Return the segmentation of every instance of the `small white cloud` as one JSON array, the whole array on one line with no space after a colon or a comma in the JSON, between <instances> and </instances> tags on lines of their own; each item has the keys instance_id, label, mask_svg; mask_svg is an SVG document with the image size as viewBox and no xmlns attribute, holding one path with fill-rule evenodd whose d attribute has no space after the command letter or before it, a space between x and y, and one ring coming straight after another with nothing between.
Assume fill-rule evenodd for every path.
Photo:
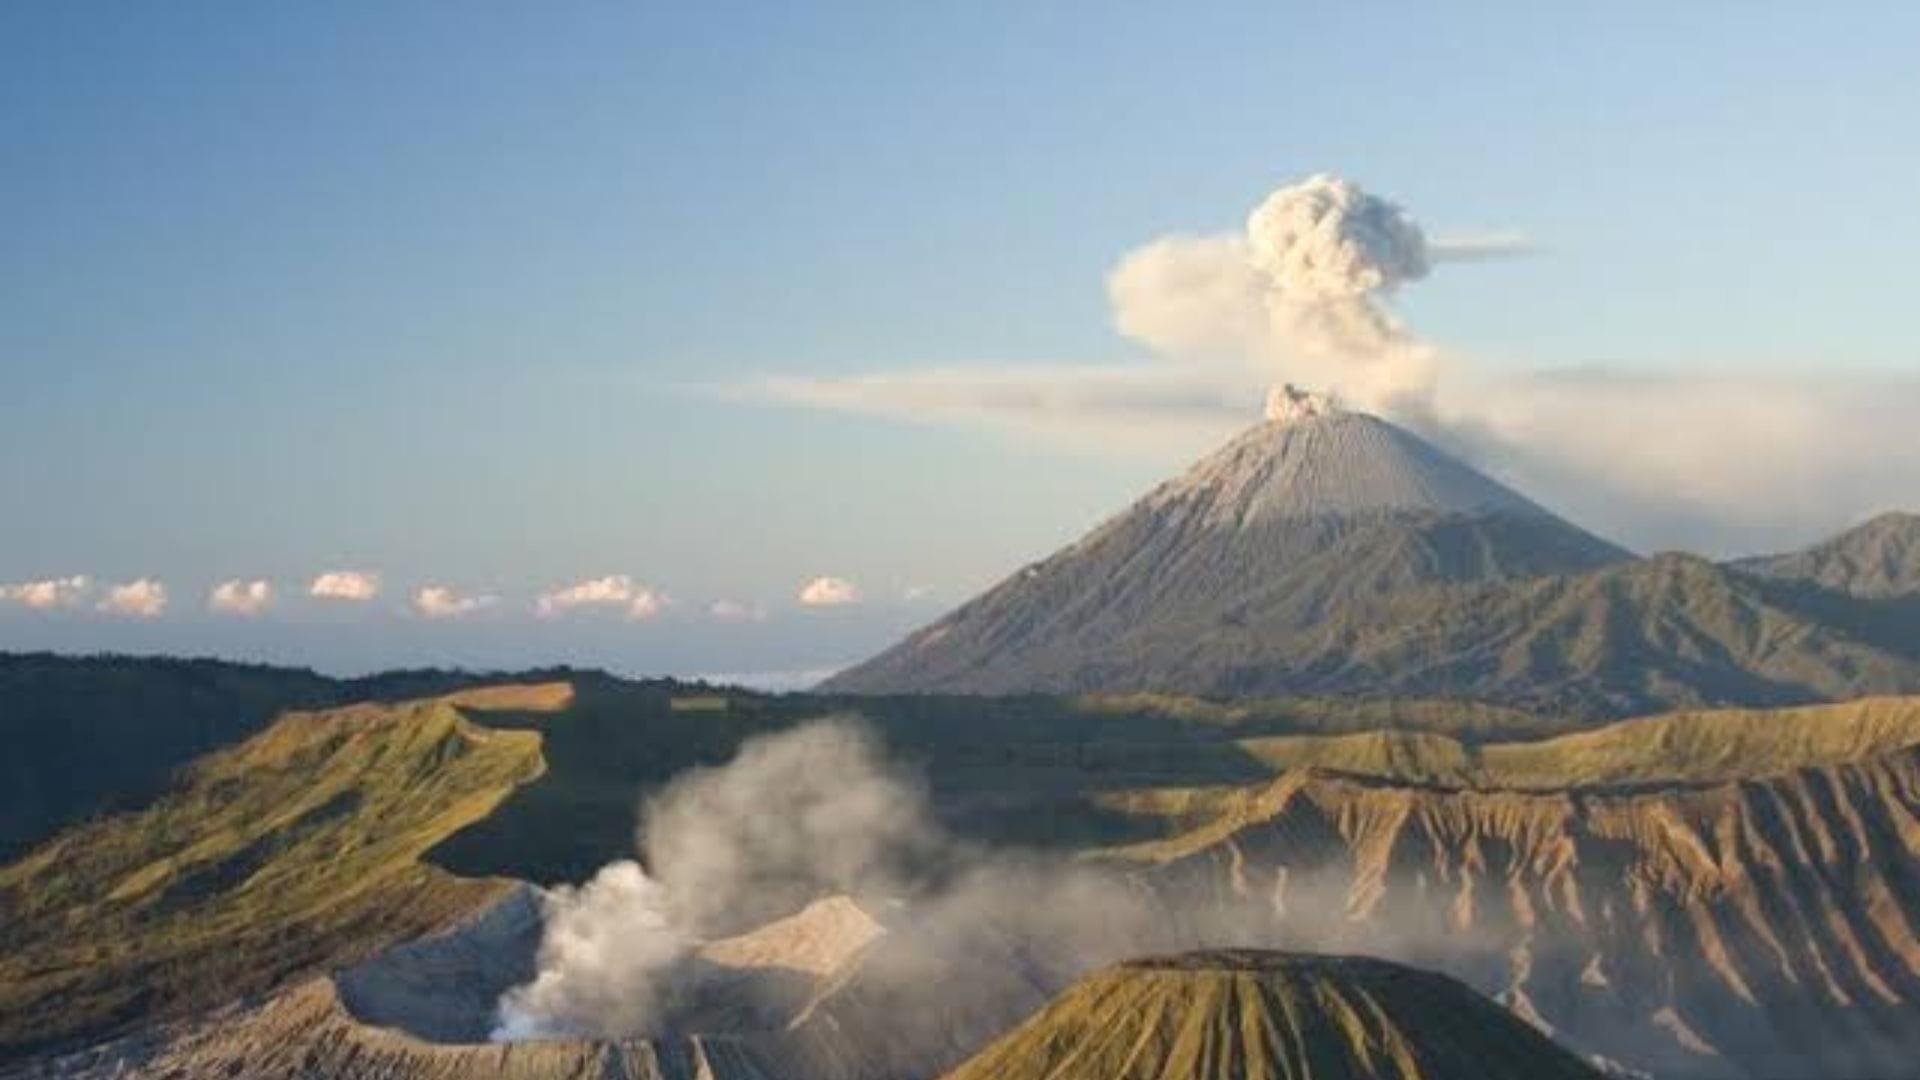
<instances>
[{"instance_id":1,"label":"small white cloud","mask_svg":"<svg viewBox=\"0 0 1920 1080\"><path fill-rule=\"evenodd\" d=\"M315 578L311 584L309 594L314 598L351 601L368 601L377 596L380 586L378 575L370 572L346 570L337 570L324 573Z\"/></svg>"},{"instance_id":2,"label":"small white cloud","mask_svg":"<svg viewBox=\"0 0 1920 1080\"><path fill-rule=\"evenodd\" d=\"M766 609L760 605L724 598L715 601L707 607L709 616L718 621L727 622L766 622L768 615Z\"/></svg>"},{"instance_id":3,"label":"small white cloud","mask_svg":"<svg viewBox=\"0 0 1920 1080\"><path fill-rule=\"evenodd\" d=\"M536 599L535 612L541 618L553 618L582 607L623 607L628 618L638 620L650 619L659 614L671 601L665 594L649 586L637 583L629 576L621 574L590 579L544 593Z\"/></svg>"},{"instance_id":4,"label":"small white cloud","mask_svg":"<svg viewBox=\"0 0 1920 1080\"><path fill-rule=\"evenodd\" d=\"M935 591L934 586L922 584L912 584L905 587L902 591L902 600L907 603L913 603L930 598Z\"/></svg>"},{"instance_id":5,"label":"small white cloud","mask_svg":"<svg viewBox=\"0 0 1920 1080\"><path fill-rule=\"evenodd\" d=\"M798 600L802 605L818 607L844 606L858 603L861 597L858 587L852 582L844 578L829 576L821 576L808 581L798 593Z\"/></svg>"},{"instance_id":6,"label":"small white cloud","mask_svg":"<svg viewBox=\"0 0 1920 1080\"><path fill-rule=\"evenodd\" d=\"M100 611L115 614L141 618L151 618L160 615L167 605L168 597L164 583L151 579L143 578L122 584L110 586L105 597L97 606Z\"/></svg>"},{"instance_id":7,"label":"small white cloud","mask_svg":"<svg viewBox=\"0 0 1920 1080\"><path fill-rule=\"evenodd\" d=\"M262 579L250 580L233 579L220 583L211 590L208 601L210 610L220 613L247 616L258 614L271 604L273 592L269 582Z\"/></svg>"},{"instance_id":8,"label":"small white cloud","mask_svg":"<svg viewBox=\"0 0 1920 1080\"><path fill-rule=\"evenodd\" d=\"M92 585L91 579L83 574L69 577L0 585L0 601L14 602L39 610L73 607L84 601L85 595Z\"/></svg>"},{"instance_id":9,"label":"small white cloud","mask_svg":"<svg viewBox=\"0 0 1920 1080\"><path fill-rule=\"evenodd\" d=\"M498 603L499 597L492 595L462 595L450 587L439 585L426 585L416 590L411 599L412 608L417 614L429 619L452 619L464 617L492 607Z\"/></svg>"}]
</instances>

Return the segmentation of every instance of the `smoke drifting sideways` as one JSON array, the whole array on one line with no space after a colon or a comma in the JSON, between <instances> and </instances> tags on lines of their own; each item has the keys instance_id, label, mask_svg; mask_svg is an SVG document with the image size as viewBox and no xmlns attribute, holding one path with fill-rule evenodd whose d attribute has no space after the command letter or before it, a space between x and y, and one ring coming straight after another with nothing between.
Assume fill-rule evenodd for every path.
<instances>
[{"instance_id":1,"label":"smoke drifting sideways","mask_svg":"<svg viewBox=\"0 0 1920 1080\"><path fill-rule=\"evenodd\" d=\"M644 806L639 845L644 859L612 862L585 884L548 893L533 979L501 995L492 1037L497 1041L560 1038L614 1039L731 1032L700 1027L719 1016L765 1015L734 973L703 960L702 944L767 925L827 896L847 896L882 924L883 934L859 954L842 990L885 1014L888 1033L877 1042L911 1055L993 1035L1084 972L1131 956L1209 946L1351 947L1342 935L1361 932L1368 950L1408 956L1462 947L1458 931L1422 933L1418 942L1376 922L1363 927L1346 920L1345 875L1335 872L1318 886L1304 870L1288 887L1288 900L1223 903L1216 882L1176 878L1155 884L1116 867L1053 855L982 847L949 834L936 821L926 787L915 774L889 762L877 737L858 719L834 716L747 741L730 763L683 773ZM833 1022L861 1024L858 1006Z\"/></svg>"},{"instance_id":2,"label":"smoke drifting sideways","mask_svg":"<svg viewBox=\"0 0 1920 1080\"><path fill-rule=\"evenodd\" d=\"M1181 357L1252 358L1270 381L1300 382L1336 391L1345 399L1371 411L1402 412L1432 394L1438 359L1435 349L1409 334L1389 303L1400 287L1426 277L1440 257L1484 258L1524 250L1516 238L1435 246L1403 208L1337 176L1320 174L1270 193L1250 214L1241 234L1167 237L1128 253L1109 275L1108 294L1119 330L1163 354Z\"/></svg>"},{"instance_id":3,"label":"smoke drifting sideways","mask_svg":"<svg viewBox=\"0 0 1920 1080\"><path fill-rule=\"evenodd\" d=\"M1611 364L1529 371L1491 366L1424 338L1407 326L1394 306L1402 291L1452 266L1531 254L1529 239L1512 231L1429 236L1409 212L1345 179L1323 174L1279 189L1262 199L1236 232L1164 235L1128 251L1107 274L1106 287L1114 327L1164 362L1018 368L982 366L759 380L737 390L752 399L938 424L980 426L1104 456L1134 456L1165 465L1193 459L1246 426L1266 389L1287 382L1334 393L1347 406L1399 422L1560 511L1642 551L1681 548L1717 555L1755 554L1797 547L1878 512L1912 508L1920 461L1911 451L1911 417L1920 404L1920 380L1824 363L1801 372L1636 370Z\"/></svg>"},{"instance_id":4,"label":"smoke drifting sideways","mask_svg":"<svg viewBox=\"0 0 1920 1080\"><path fill-rule=\"evenodd\" d=\"M884 925L883 940L860 956L859 985L863 999L895 1002L925 1024L971 1014L984 1038L1081 972L1171 940L1165 913L1115 875L1059 858L985 849L947 834L934 819L926 788L914 774L889 762L877 738L858 719L834 716L747 741L728 764L683 773L643 807L639 844L644 859L612 862L583 885L549 892L533 979L501 995L492 1039L629 1038L680 1034L713 1014L712 997L742 993L742 984L700 957L703 943L765 926L823 897L847 896ZM730 1017L753 1012L760 1003L733 999L720 1007Z\"/></svg>"}]
</instances>

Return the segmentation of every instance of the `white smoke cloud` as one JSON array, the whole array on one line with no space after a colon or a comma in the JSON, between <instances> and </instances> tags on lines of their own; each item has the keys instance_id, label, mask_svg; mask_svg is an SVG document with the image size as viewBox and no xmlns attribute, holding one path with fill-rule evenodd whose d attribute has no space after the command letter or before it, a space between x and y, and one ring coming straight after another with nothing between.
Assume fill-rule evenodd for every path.
<instances>
[{"instance_id":1,"label":"white smoke cloud","mask_svg":"<svg viewBox=\"0 0 1920 1080\"><path fill-rule=\"evenodd\" d=\"M731 1015L747 1006L738 983L720 981L698 951L708 942L767 925L826 896L845 896L882 925L883 935L855 959L858 1000L886 1003L895 1045L871 1053L907 1052L891 1075L926 1075L927 1058L985 1040L1086 970L1124 957L1198 946L1310 945L1315 940L1280 925L1274 906L1222 896L1210 883L1172 881L1168 893L1117 866L988 848L955 838L940 825L921 777L892 762L866 725L849 718L828 718L746 741L729 763L681 774L643 807L638 859L612 862L585 885L549 893L533 978L499 998L494 1039L567 1037L624 1038L686 1033L677 1022L712 1020L707 994L719 994ZM1376 920L1361 928L1371 952L1407 946ZM1344 896L1328 896L1326 912L1345 911ZM1459 947L1466 937L1455 930L1447 943Z\"/></svg>"},{"instance_id":2,"label":"white smoke cloud","mask_svg":"<svg viewBox=\"0 0 1920 1080\"><path fill-rule=\"evenodd\" d=\"M1270 331L1265 302L1269 284L1255 267L1244 236L1176 236L1154 240L1124 255L1107 276L1107 292L1116 330L1163 354L1239 357L1262 349Z\"/></svg>"},{"instance_id":3,"label":"white smoke cloud","mask_svg":"<svg viewBox=\"0 0 1920 1080\"><path fill-rule=\"evenodd\" d=\"M817 607L847 606L858 603L862 596L856 584L844 578L829 576L819 576L805 583L798 593L797 599L802 605Z\"/></svg>"},{"instance_id":4,"label":"white smoke cloud","mask_svg":"<svg viewBox=\"0 0 1920 1080\"><path fill-rule=\"evenodd\" d=\"M918 783L891 767L864 728L847 720L826 720L744 743L733 760L723 767L689 770L646 803L639 843L648 869L631 860L612 863L584 886L550 894L537 976L501 998L497 1039L563 1034L614 1037L658 1031L692 948L704 939L749 928L793 911L821 894L892 893L904 887L910 864L939 842Z\"/></svg>"},{"instance_id":5,"label":"white smoke cloud","mask_svg":"<svg viewBox=\"0 0 1920 1080\"><path fill-rule=\"evenodd\" d=\"M1286 381L1336 393L1344 403L1404 423L1590 527L1642 550L1681 546L1714 554L1750 553L1803 543L1884 509L1920 509L1920 456L1911 453L1911 417L1920 406L1920 380L1845 376L1825 369L1817 376L1652 375L1609 369L1525 374L1493 371L1416 337L1390 307L1391 294L1450 263L1520 255L1536 250L1520 233L1490 232L1429 240L1409 214L1343 180L1322 176L1276 191L1256 207L1242 233L1164 236L1120 258L1106 282L1115 328L1170 363L1011 370L992 367L765 381L748 389L757 396L797 404L935 423L985 426L1100 454L1131 453L1173 466L1214 446L1256 417L1265 386Z\"/></svg>"},{"instance_id":6,"label":"white smoke cloud","mask_svg":"<svg viewBox=\"0 0 1920 1080\"><path fill-rule=\"evenodd\" d=\"M924 1054L928 1035L945 1047L956 1030L944 1017L972 1014L992 1020L982 1039L1038 1001L1059 980L1166 939L1166 916L1107 874L1076 864L990 851L957 841L939 826L920 778L889 761L877 739L856 719L828 718L745 742L731 762L682 774L645 805L639 844L644 860L611 863L584 886L550 893L534 979L501 996L495 1039L566 1036L621 1037L672 1032L678 1011L699 1000L708 973L696 959L701 943L767 924L825 896L847 896L885 926L884 941L859 959L862 996L896 1004L903 1046ZM742 1006L736 987L727 990L730 1008Z\"/></svg>"},{"instance_id":7,"label":"white smoke cloud","mask_svg":"<svg viewBox=\"0 0 1920 1080\"><path fill-rule=\"evenodd\" d=\"M651 587L638 583L629 575L609 575L582 581L544 593L536 599L535 612L541 618L554 618L576 609L595 607L623 609L628 618L639 620L651 619L661 613L670 602L666 595Z\"/></svg>"},{"instance_id":8,"label":"white smoke cloud","mask_svg":"<svg viewBox=\"0 0 1920 1080\"><path fill-rule=\"evenodd\" d=\"M1519 376L1481 377L1463 366L1451 372L1435 394L1426 434L1577 520L1595 526L1641 550L1680 548L1716 554L1747 554L1796 547L1885 510L1920 509L1920 457L1911 453L1911 417L1920 411L1920 380L1712 376L1680 377L1599 369Z\"/></svg>"},{"instance_id":9,"label":"white smoke cloud","mask_svg":"<svg viewBox=\"0 0 1920 1080\"><path fill-rule=\"evenodd\" d=\"M1272 288L1294 303L1351 299L1391 291L1406 282L1425 277L1430 267L1425 234L1397 205L1369 194L1347 180L1321 173L1297 184L1274 191L1249 216L1246 227L1249 262L1266 276Z\"/></svg>"},{"instance_id":10,"label":"white smoke cloud","mask_svg":"<svg viewBox=\"0 0 1920 1080\"><path fill-rule=\"evenodd\" d=\"M492 595L465 595L448 586L438 585L425 585L416 590L411 599L411 606L416 613L427 619L453 619L465 617L491 608L499 602L499 597Z\"/></svg>"},{"instance_id":11,"label":"white smoke cloud","mask_svg":"<svg viewBox=\"0 0 1920 1080\"><path fill-rule=\"evenodd\" d=\"M372 600L380 591L379 575L370 572L350 570L336 570L323 573L314 578L309 588L309 596L321 599L361 602Z\"/></svg>"},{"instance_id":12,"label":"white smoke cloud","mask_svg":"<svg viewBox=\"0 0 1920 1080\"><path fill-rule=\"evenodd\" d=\"M92 580L83 574L66 577L0 585L0 601L14 602L36 610L49 610L74 607L83 603L92 586Z\"/></svg>"},{"instance_id":13,"label":"white smoke cloud","mask_svg":"<svg viewBox=\"0 0 1920 1080\"><path fill-rule=\"evenodd\" d=\"M163 613L168 603L168 593L163 583L153 579L143 578L109 587L105 596L96 607L106 613L139 618L153 618Z\"/></svg>"},{"instance_id":14,"label":"white smoke cloud","mask_svg":"<svg viewBox=\"0 0 1920 1080\"><path fill-rule=\"evenodd\" d=\"M252 580L232 579L216 585L209 593L208 602L209 609L218 613L246 616L255 615L265 610L272 602L272 586L268 581L261 579Z\"/></svg>"},{"instance_id":15,"label":"white smoke cloud","mask_svg":"<svg viewBox=\"0 0 1920 1080\"><path fill-rule=\"evenodd\" d=\"M686 958L694 942L674 924L666 899L666 890L631 860L623 860L604 867L590 882L578 887L560 886L545 897L545 921L534 980L507 993L500 1002L494 1040L505 1041L560 1036L616 1037L651 1031L663 1009L667 975Z\"/></svg>"},{"instance_id":16,"label":"white smoke cloud","mask_svg":"<svg viewBox=\"0 0 1920 1080\"><path fill-rule=\"evenodd\" d=\"M1408 334L1386 301L1399 287L1427 276L1437 255L1417 223L1397 205L1369 193L1347 180L1323 174L1274 191L1251 212L1241 235L1176 236L1150 242L1125 256L1108 277L1108 293L1117 329L1166 357L1205 361L1233 357L1252 362L1256 381L1301 383L1332 391L1359 407L1385 412L1419 408L1432 392L1438 360L1434 349ZM1476 257L1486 257L1492 246L1482 243Z\"/></svg>"},{"instance_id":17,"label":"white smoke cloud","mask_svg":"<svg viewBox=\"0 0 1920 1080\"><path fill-rule=\"evenodd\" d=\"M821 897L845 896L882 927L882 934L832 977L859 1002L885 1004L890 1045L864 1045L867 1054L903 1054L875 1075L936 1075L952 1056L996 1034L1081 973L1124 957L1202 946L1329 948L1404 957L1473 955L1498 941L1449 923L1436 932L1382 918L1353 921L1353 883L1343 864L1320 875L1307 868L1270 893L1238 882L1223 889L1218 863L1199 859L1170 874L1068 858L993 849L960 840L942 829L922 778L889 760L877 738L857 719L828 718L746 741L730 762L681 774L643 806L638 859L612 862L584 886L549 893L533 978L500 996L494 1039L714 1034L715 1011L734 1017L751 1008L751 994L703 959L701 946L800 911Z\"/></svg>"}]
</instances>

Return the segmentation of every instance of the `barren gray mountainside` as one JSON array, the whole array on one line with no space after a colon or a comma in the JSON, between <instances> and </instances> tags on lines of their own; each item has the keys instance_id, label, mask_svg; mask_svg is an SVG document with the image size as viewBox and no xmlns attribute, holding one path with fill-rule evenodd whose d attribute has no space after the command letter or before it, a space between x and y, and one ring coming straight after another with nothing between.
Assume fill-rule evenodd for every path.
<instances>
[{"instance_id":1,"label":"barren gray mountainside","mask_svg":"<svg viewBox=\"0 0 1920 1080\"><path fill-rule=\"evenodd\" d=\"M1797 552L1741 560L1733 565L1748 572L1780 579L1811 583L1859 597L1885 599L1920 594L1920 514L1894 512L1883 514L1826 541Z\"/></svg>"},{"instance_id":2,"label":"barren gray mountainside","mask_svg":"<svg viewBox=\"0 0 1920 1080\"><path fill-rule=\"evenodd\" d=\"M857 692L1188 689L1204 693L1239 689L1181 659L1216 635L1250 635L1275 645L1366 600L1422 584L1516 579L1588 570L1629 559L1629 553L1566 522L1402 429L1372 416L1318 407L1272 416L1065 549L1021 572L885 653L828 681L824 689Z\"/></svg>"},{"instance_id":3,"label":"barren gray mountainside","mask_svg":"<svg viewBox=\"0 0 1920 1080\"><path fill-rule=\"evenodd\" d=\"M1889 515L1799 555L1722 565L1679 553L1639 559L1584 532L1395 426L1367 415L1313 410L1260 424L1079 541L1000 584L887 651L827 681L824 689L852 693L1067 693L1156 691L1233 698L1298 695L1428 696L1468 699L1588 719L1691 706L1788 704L1920 689L1920 606L1896 594L1911 579L1920 518Z\"/></svg>"}]
</instances>

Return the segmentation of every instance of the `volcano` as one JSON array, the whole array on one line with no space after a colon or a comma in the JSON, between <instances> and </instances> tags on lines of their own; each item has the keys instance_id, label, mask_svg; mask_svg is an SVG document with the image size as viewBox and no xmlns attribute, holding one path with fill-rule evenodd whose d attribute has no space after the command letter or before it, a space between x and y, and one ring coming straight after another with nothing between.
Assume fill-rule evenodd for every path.
<instances>
[{"instance_id":1,"label":"volcano","mask_svg":"<svg viewBox=\"0 0 1920 1080\"><path fill-rule=\"evenodd\" d=\"M1581 529L1399 426L1368 414L1343 410L1329 398L1286 387L1270 396L1266 419L1063 550L1033 564L888 651L829 680L821 689L845 692L1070 692L1151 689L1227 694L1280 689L1293 683L1285 642L1379 596L1423 585L1488 582L1580 573L1631 559L1628 552Z\"/></svg>"},{"instance_id":2,"label":"volcano","mask_svg":"<svg viewBox=\"0 0 1920 1080\"><path fill-rule=\"evenodd\" d=\"M1507 1011L1449 977L1369 958L1232 950L1193 953L1126 963L1089 976L950 1075L947 1080L1015 1080L1065 1077L1308 1080L1595 1080L1602 1074Z\"/></svg>"}]
</instances>

